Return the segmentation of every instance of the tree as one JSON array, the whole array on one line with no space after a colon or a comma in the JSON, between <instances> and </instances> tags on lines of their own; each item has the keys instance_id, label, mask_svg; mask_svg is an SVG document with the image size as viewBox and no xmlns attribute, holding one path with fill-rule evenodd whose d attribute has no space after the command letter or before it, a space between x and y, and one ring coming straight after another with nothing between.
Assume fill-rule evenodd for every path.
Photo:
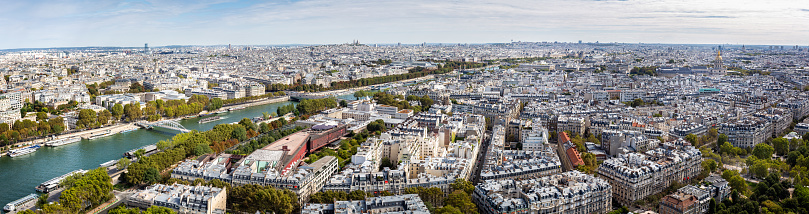
<instances>
[{"instance_id":1,"label":"tree","mask_svg":"<svg viewBox=\"0 0 809 214\"><path fill-rule=\"evenodd\" d=\"M768 160L771 158L774 151L774 148L766 144L762 143L756 145L751 153L759 159L763 159Z\"/></svg>"},{"instance_id":2,"label":"tree","mask_svg":"<svg viewBox=\"0 0 809 214\"><path fill-rule=\"evenodd\" d=\"M358 90L360 91L356 91L353 95L354 97L358 99L363 97L368 96L367 92L366 92L362 90Z\"/></svg>"},{"instance_id":3,"label":"tree","mask_svg":"<svg viewBox=\"0 0 809 214\"><path fill-rule=\"evenodd\" d=\"M471 195L475 188L474 184L461 178L457 178L454 183L451 184L451 187L455 190L462 190L468 194L470 194Z\"/></svg>"},{"instance_id":4,"label":"tree","mask_svg":"<svg viewBox=\"0 0 809 214\"><path fill-rule=\"evenodd\" d=\"M129 166L131 164L131 160L127 158L122 158L116 163L116 167L118 170L122 170Z\"/></svg>"},{"instance_id":5,"label":"tree","mask_svg":"<svg viewBox=\"0 0 809 214\"><path fill-rule=\"evenodd\" d=\"M461 212L461 210L453 206L449 205L436 209L435 213L440 214L463 214L463 212Z\"/></svg>"},{"instance_id":6,"label":"tree","mask_svg":"<svg viewBox=\"0 0 809 214\"><path fill-rule=\"evenodd\" d=\"M112 117L111 113L109 110L103 109L98 115L98 122L102 124L107 124Z\"/></svg>"},{"instance_id":7,"label":"tree","mask_svg":"<svg viewBox=\"0 0 809 214\"><path fill-rule=\"evenodd\" d=\"M697 142L698 136L697 136L694 134L688 134L685 138L685 140L692 144L696 146L697 144Z\"/></svg>"},{"instance_id":8,"label":"tree","mask_svg":"<svg viewBox=\"0 0 809 214\"><path fill-rule=\"evenodd\" d=\"M421 97L420 102L420 104L424 110L429 109L429 107L433 105L434 101L433 100L428 97L430 96L425 95Z\"/></svg>"},{"instance_id":9,"label":"tree","mask_svg":"<svg viewBox=\"0 0 809 214\"><path fill-rule=\"evenodd\" d=\"M213 111L218 109L222 107L223 105L223 100L220 98L214 98L210 100L210 104L208 106L208 111Z\"/></svg>"},{"instance_id":10,"label":"tree","mask_svg":"<svg viewBox=\"0 0 809 214\"><path fill-rule=\"evenodd\" d=\"M123 109L128 121L134 121L139 120L142 116L142 111L139 103L135 103L131 104L128 104L124 105Z\"/></svg>"},{"instance_id":11,"label":"tree","mask_svg":"<svg viewBox=\"0 0 809 214\"><path fill-rule=\"evenodd\" d=\"M472 201L470 195L462 190L455 190L447 196L444 202L445 206L451 206L456 207L463 213L468 214L473 213L477 213L477 209L476 205Z\"/></svg>"},{"instance_id":12,"label":"tree","mask_svg":"<svg viewBox=\"0 0 809 214\"><path fill-rule=\"evenodd\" d=\"M176 214L176 212L170 208L158 206L152 206L145 211L141 214Z\"/></svg>"},{"instance_id":13,"label":"tree","mask_svg":"<svg viewBox=\"0 0 809 214\"><path fill-rule=\"evenodd\" d=\"M156 168L152 167L149 167L145 172L143 180L145 182L148 184L150 184L158 182L160 180L160 176L159 172Z\"/></svg>"},{"instance_id":14,"label":"tree","mask_svg":"<svg viewBox=\"0 0 809 214\"><path fill-rule=\"evenodd\" d=\"M242 125L242 126L248 130L257 130L257 126L253 122L252 120L247 118L243 118L238 124Z\"/></svg>"},{"instance_id":15,"label":"tree","mask_svg":"<svg viewBox=\"0 0 809 214\"><path fill-rule=\"evenodd\" d=\"M147 90L138 82L134 82L130 84L130 87L128 93L137 93L144 92Z\"/></svg>"},{"instance_id":16,"label":"tree","mask_svg":"<svg viewBox=\"0 0 809 214\"><path fill-rule=\"evenodd\" d=\"M347 107L348 105L347 101L345 100L341 100L339 104L340 104L341 107Z\"/></svg>"},{"instance_id":17,"label":"tree","mask_svg":"<svg viewBox=\"0 0 809 214\"><path fill-rule=\"evenodd\" d=\"M397 167L398 166L393 163L392 163L390 159L386 157L383 157L382 159L379 167L380 171L386 167L387 167L393 170L396 170ZM339 150L342 151L346 151L344 150Z\"/></svg>"},{"instance_id":18,"label":"tree","mask_svg":"<svg viewBox=\"0 0 809 214\"><path fill-rule=\"evenodd\" d=\"M80 110L77 122L77 126L88 128L96 127L97 119L98 118L96 112L90 109L84 109Z\"/></svg>"},{"instance_id":19,"label":"tree","mask_svg":"<svg viewBox=\"0 0 809 214\"><path fill-rule=\"evenodd\" d=\"M712 159L705 159L701 164L704 170L708 171L709 172L714 172L716 169L718 167L716 162Z\"/></svg>"},{"instance_id":20,"label":"tree","mask_svg":"<svg viewBox=\"0 0 809 214\"><path fill-rule=\"evenodd\" d=\"M768 170L769 167L765 160L758 160L760 161L756 161L753 165L749 166L751 172L758 177L761 178L767 177L768 173L769 173Z\"/></svg>"},{"instance_id":21,"label":"tree","mask_svg":"<svg viewBox=\"0 0 809 214\"><path fill-rule=\"evenodd\" d=\"M348 195L348 196L350 200L363 200L366 198L367 194L367 193L361 190L354 190L356 191L351 191Z\"/></svg>"},{"instance_id":22,"label":"tree","mask_svg":"<svg viewBox=\"0 0 809 214\"><path fill-rule=\"evenodd\" d=\"M243 126L239 126L235 128L234 128L232 132L231 138L237 139L241 142L245 140L247 140L247 134L246 130Z\"/></svg>"},{"instance_id":23,"label":"tree","mask_svg":"<svg viewBox=\"0 0 809 214\"><path fill-rule=\"evenodd\" d=\"M724 134L719 134L717 138L717 145L722 145L726 142L728 142L728 136Z\"/></svg>"},{"instance_id":24,"label":"tree","mask_svg":"<svg viewBox=\"0 0 809 214\"><path fill-rule=\"evenodd\" d=\"M47 119L48 117L46 112L37 112L36 116L37 120L38 121L42 121Z\"/></svg>"},{"instance_id":25,"label":"tree","mask_svg":"<svg viewBox=\"0 0 809 214\"><path fill-rule=\"evenodd\" d=\"M789 151L789 146L790 142L787 139L780 137L772 140L772 143L775 151L779 156L783 156L787 154Z\"/></svg>"},{"instance_id":26,"label":"tree","mask_svg":"<svg viewBox=\"0 0 809 214\"><path fill-rule=\"evenodd\" d=\"M730 186L732 190L742 192L742 193L747 192L747 184L745 180L741 177L739 173L733 170L725 170L722 175L722 178L728 181Z\"/></svg>"},{"instance_id":27,"label":"tree","mask_svg":"<svg viewBox=\"0 0 809 214\"><path fill-rule=\"evenodd\" d=\"M136 208L131 208L127 209L125 205L120 205L112 209L107 213L110 214L139 214L141 213L140 209Z\"/></svg>"},{"instance_id":28,"label":"tree","mask_svg":"<svg viewBox=\"0 0 809 214\"><path fill-rule=\"evenodd\" d=\"M366 126L366 128L369 132L384 131L386 128L385 123L383 120L379 119L374 121L373 121Z\"/></svg>"},{"instance_id":29,"label":"tree","mask_svg":"<svg viewBox=\"0 0 809 214\"><path fill-rule=\"evenodd\" d=\"M112 113L112 117L113 115L116 119L120 120L124 113L124 108L121 104L117 103L113 105L111 113Z\"/></svg>"}]
</instances>

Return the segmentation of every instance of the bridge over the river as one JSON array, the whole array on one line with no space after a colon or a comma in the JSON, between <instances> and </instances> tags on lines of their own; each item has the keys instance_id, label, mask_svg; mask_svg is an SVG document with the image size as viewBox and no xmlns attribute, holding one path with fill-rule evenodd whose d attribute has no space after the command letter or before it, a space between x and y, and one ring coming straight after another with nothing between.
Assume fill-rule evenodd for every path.
<instances>
[{"instance_id":1,"label":"bridge over the river","mask_svg":"<svg viewBox=\"0 0 809 214\"><path fill-rule=\"evenodd\" d=\"M191 131L187 129L177 122L172 120L162 120L164 121L149 122L145 121L137 122L135 124L146 129L154 129L152 128L157 127L178 131L183 133L187 133Z\"/></svg>"}]
</instances>

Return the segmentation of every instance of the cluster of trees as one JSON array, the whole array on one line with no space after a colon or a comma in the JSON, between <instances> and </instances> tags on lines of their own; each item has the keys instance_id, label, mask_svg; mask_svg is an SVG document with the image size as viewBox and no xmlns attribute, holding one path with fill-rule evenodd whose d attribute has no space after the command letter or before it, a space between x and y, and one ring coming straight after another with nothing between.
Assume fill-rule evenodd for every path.
<instances>
[{"instance_id":1,"label":"cluster of trees","mask_svg":"<svg viewBox=\"0 0 809 214\"><path fill-rule=\"evenodd\" d=\"M411 68L408 73L395 75L382 76L338 82L331 82L331 89L342 89L366 86L386 83L422 77L433 74L442 74L450 72L455 69L464 68L478 68L487 65L483 63L466 62L444 61L434 61L436 62L445 63L441 65L434 69L428 69L421 67Z\"/></svg>"},{"instance_id":2,"label":"cluster of trees","mask_svg":"<svg viewBox=\"0 0 809 214\"><path fill-rule=\"evenodd\" d=\"M380 65L387 65L392 63L392 60L388 59L379 59L375 61L371 61L374 63Z\"/></svg>"},{"instance_id":3,"label":"cluster of trees","mask_svg":"<svg viewBox=\"0 0 809 214\"><path fill-rule=\"evenodd\" d=\"M451 184L453 191L449 195L445 197L442 191L438 187L424 188L425 187L408 188L405 190L405 194L418 194L428 208L433 213L443 214L454 213L474 214L478 213L477 207L471 200L471 195L475 188L473 184L463 179L456 179L455 183ZM435 206L440 207L436 209Z\"/></svg>"},{"instance_id":4,"label":"cluster of trees","mask_svg":"<svg viewBox=\"0 0 809 214\"><path fill-rule=\"evenodd\" d=\"M734 191L744 194L748 193L748 186L746 182L737 171L733 170L724 170L721 176L724 179L729 182L728 186L731 187L731 190Z\"/></svg>"},{"instance_id":5,"label":"cluster of trees","mask_svg":"<svg viewBox=\"0 0 809 214\"><path fill-rule=\"evenodd\" d=\"M651 66L647 67L635 67L630 70L630 75L642 75L657 76L656 71L656 69L659 67L654 66Z\"/></svg>"},{"instance_id":6,"label":"cluster of trees","mask_svg":"<svg viewBox=\"0 0 809 214\"><path fill-rule=\"evenodd\" d=\"M247 129L241 124L218 124L211 130L203 132L193 131L189 133L184 133L176 135L171 139L157 142L157 146L161 151L146 157L139 157L137 162L132 163L128 168L128 173L125 174L124 180L131 184L139 184L144 183L149 184L157 182L162 179L159 173L175 163L188 157L201 155L213 152L214 142L222 142L234 139L241 141L247 139Z\"/></svg>"},{"instance_id":7,"label":"cluster of trees","mask_svg":"<svg viewBox=\"0 0 809 214\"><path fill-rule=\"evenodd\" d=\"M596 172L599 164L594 154L587 152L583 152L582 154L581 152L581 157L585 164L586 165L581 165L577 167L577 170L582 172L584 173L591 174L595 175Z\"/></svg>"},{"instance_id":8,"label":"cluster of trees","mask_svg":"<svg viewBox=\"0 0 809 214\"><path fill-rule=\"evenodd\" d=\"M382 76L345 81L331 83L330 88L326 88L320 85L312 84L302 84L299 82L293 85L281 84L266 84L266 91L281 91L285 90L304 91L313 91L336 90L374 85L422 77L433 74L442 74L450 72L455 69L464 68L478 68L488 65L484 63L466 62L460 62L450 61L431 61L433 62L444 63L443 65L439 64L437 68L431 69L420 67L410 69L408 73L395 75Z\"/></svg>"},{"instance_id":9,"label":"cluster of trees","mask_svg":"<svg viewBox=\"0 0 809 214\"><path fill-rule=\"evenodd\" d=\"M70 182L65 182L62 184L65 189L61 194L58 203L44 204L41 208L42 213L78 213L85 210L88 210L110 200L115 196L112 193L113 187L111 179L104 168L98 168L89 171L83 175L74 177Z\"/></svg>"},{"instance_id":10,"label":"cluster of trees","mask_svg":"<svg viewBox=\"0 0 809 214\"><path fill-rule=\"evenodd\" d=\"M141 209L137 208L129 208L127 209L125 205L119 205L119 206L110 210L109 210L108 214L176 214L176 212L170 208L157 206L153 206L142 212L141 213Z\"/></svg>"},{"instance_id":11,"label":"cluster of trees","mask_svg":"<svg viewBox=\"0 0 809 214\"><path fill-rule=\"evenodd\" d=\"M223 100L223 105L229 105L243 103L250 101L267 98L279 96L286 96L285 92L276 92L272 93L266 93L262 95L256 96L243 97L241 98L229 99Z\"/></svg>"},{"instance_id":12,"label":"cluster of trees","mask_svg":"<svg viewBox=\"0 0 809 214\"><path fill-rule=\"evenodd\" d=\"M116 82L112 81L105 81L100 84L96 83L91 84L87 84L86 86L91 97L95 97L96 96L101 95L99 89L104 89L114 84Z\"/></svg>"},{"instance_id":13,"label":"cluster of trees","mask_svg":"<svg viewBox=\"0 0 809 214\"><path fill-rule=\"evenodd\" d=\"M410 109L416 112L427 111L434 101L426 95L419 97L414 95L410 95L406 97L399 95L393 95L385 93L377 93L373 95L373 99L379 104L394 106L400 109ZM411 106L410 101L415 101L420 104L417 106Z\"/></svg>"},{"instance_id":14,"label":"cluster of trees","mask_svg":"<svg viewBox=\"0 0 809 214\"><path fill-rule=\"evenodd\" d=\"M769 176L761 182L757 184L752 193L749 197L741 197L740 191L732 190L730 199L717 204L713 200L709 207L708 214L716 214L762 213L767 214L801 213L805 213L809 212L809 188L802 185L796 185L791 198L790 197L788 189L790 185L788 181L781 181L778 175L772 175Z\"/></svg>"},{"instance_id":15,"label":"cluster of trees","mask_svg":"<svg viewBox=\"0 0 809 214\"><path fill-rule=\"evenodd\" d=\"M755 74L764 75L768 75L771 73L766 71L760 70L748 70L743 68L735 67L730 67L726 70L733 72L728 72L728 75L746 76L750 76Z\"/></svg>"},{"instance_id":16,"label":"cluster of trees","mask_svg":"<svg viewBox=\"0 0 809 214\"><path fill-rule=\"evenodd\" d=\"M353 96L358 99L363 97L372 96L379 92L373 92L361 90L354 92Z\"/></svg>"},{"instance_id":17,"label":"cluster of trees","mask_svg":"<svg viewBox=\"0 0 809 214\"><path fill-rule=\"evenodd\" d=\"M694 147L698 148L704 145L717 141L720 136L717 129L713 128L711 128L707 133L701 136L698 136L694 134L688 134L685 138L685 140L692 144ZM723 134L722 133L723 143L727 141L727 136Z\"/></svg>"},{"instance_id":18,"label":"cluster of trees","mask_svg":"<svg viewBox=\"0 0 809 214\"><path fill-rule=\"evenodd\" d=\"M809 160L809 146L803 140L797 139L790 141L778 138L772 141L776 146L775 148L766 144L759 144L755 146L750 156L745 159L745 163L749 169L748 173L759 178L764 178L772 174L783 175L788 173L795 185L809 185ZM770 158L775 153L787 154L785 163L781 158Z\"/></svg>"},{"instance_id":19,"label":"cluster of trees","mask_svg":"<svg viewBox=\"0 0 809 214\"><path fill-rule=\"evenodd\" d=\"M76 129L94 128L103 125L109 124L113 118L112 113L108 110L103 110L97 113L91 109L80 109L76 124Z\"/></svg>"},{"instance_id":20,"label":"cluster of trees","mask_svg":"<svg viewBox=\"0 0 809 214\"><path fill-rule=\"evenodd\" d=\"M794 150L790 149L786 156L786 162L790 169L789 173L793 180L793 182L796 186L801 185L805 186L809 186L809 143L804 142L804 143Z\"/></svg>"},{"instance_id":21,"label":"cluster of trees","mask_svg":"<svg viewBox=\"0 0 809 214\"><path fill-rule=\"evenodd\" d=\"M733 146L730 142L724 141L724 142L720 144L719 151L722 156L729 156L727 155L734 156L746 156L748 152L745 149ZM722 140L721 136L724 136L726 140L727 138L728 137L723 134L720 135L720 140L716 142L721 142Z\"/></svg>"},{"instance_id":22,"label":"cluster of trees","mask_svg":"<svg viewBox=\"0 0 809 214\"><path fill-rule=\"evenodd\" d=\"M378 119L369 123L366 127L366 129L370 132L374 133L379 132L384 132L386 129L385 123L382 119Z\"/></svg>"},{"instance_id":23,"label":"cluster of trees","mask_svg":"<svg viewBox=\"0 0 809 214\"><path fill-rule=\"evenodd\" d=\"M209 111L214 111L219 109L219 108L223 107L224 103L222 99L220 98L214 98L210 100L210 104L205 108Z\"/></svg>"},{"instance_id":24,"label":"cluster of trees","mask_svg":"<svg viewBox=\"0 0 809 214\"><path fill-rule=\"evenodd\" d=\"M253 140L248 141L250 142L239 146L235 149L231 151L224 151L227 153L234 154L245 155L249 154L258 149L262 148L267 145L275 141L291 134L299 131L303 129L303 127L295 127L290 129L278 130L274 130L267 132L262 133L262 135Z\"/></svg>"},{"instance_id":25,"label":"cluster of trees","mask_svg":"<svg viewBox=\"0 0 809 214\"><path fill-rule=\"evenodd\" d=\"M304 115L313 114L321 111L326 109L335 108L338 106L337 102L332 98L323 98L321 99L310 99L301 101L296 107L299 113Z\"/></svg>"},{"instance_id":26,"label":"cluster of trees","mask_svg":"<svg viewBox=\"0 0 809 214\"><path fill-rule=\"evenodd\" d=\"M334 203L334 201L361 200L363 200L369 197L373 197L374 194L365 192L361 190L356 190L349 193L338 191L324 191L318 192L310 196L309 203ZM389 196L394 195L388 191L384 191L379 195L385 196Z\"/></svg>"},{"instance_id":27,"label":"cluster of trees","mask_svg":"<svg viewBox=\"0 0 809 214\"><path fill-rule=\"evenodd\" d=\"M278 116L282 116L288 114L286 113L295 112L296 112L297 115L296 109L294 104L288 104L290 105L281 106L277 108L276 112Z\"/></svg>"},{"instance_id":28,"label":"cluster of trees","mask_svg":"<svg viewBox=\"0 0 809 214\"><path fill-rule=\"evenodd\" d=\"M26 117L29 112L34 112L47 114L48 113L55 115L60 115L64 110L73 109L80 104L76 101L71 101L66 104L59 105L55 108L51 108L47 107L44 103L38 101L34 101L33 103L29 102L25 102L22 108L20 109L21 117Z\"/></svg>"},{"instance_id":29,"label":"cluster of trees","mask_svg":"<svg viewBox=\"0 0 809 214\"><path fill-rule=\"evenodd\" d=\"M407 188L404 194L418 194L430 211L432 213L446 214L449 213L457 213L474 214L478 213L477 206L471 201L471 195L475 188L471 182L459 178L452 184L450 184L453 190L449 195L445 197L443 191L437 187L432 187L428 188L422 187ZM318 192L310 196L309 203L333 203L334 201L363 200L374 195L381 196L389 196L394 194L386 191L374 193L366 192L359 190L348 193L331 191L324 191Z\"/></svg>"},{"instance_id":30,"label":"cluster of trees","mask_svg":"<svg viewBox=\"0 0 809 214\"><path fill-rule=\"evenodd\" d=\"M340 169L347 165L352 155L356 154L361 142L365 142L369 134L367 131L363 131L363 132L355 134L350 133L349 138L341 141L340 146L336 151L332 149L325 147L314 153L309 155L305 162L310 164L318 160L323 157L328 156L333 156L338 158L338 162Z\"/></svg>"},{"instance_id":31,"label":"cluster of trees","mask_svg":"<svg viewBox=\"0 0 809 214\"><path fill-rule=\"evenodd\" d=\"M4 146L12 144L29 137L44 136L51 134L57 134L63 132L66 128L64 124L64 119L61 117L55 117L48 120L45 112L39 112L37 115L37 122L26 119L21 121L16 121L13 126L10 126L6 123L0 123L0 145Z\"/></svg>"},{"instance_id":32,"label":"cluster of trees","mask_svg":"<svg viewBox=\"0 0 809 214\"><path fill-rule=\"evenodd\" d=\"M300 213L300 205L298 202L298 196L293 192L287 189L277 189L271 186L251 185L251 184L230 188L227 201L231 204L230 208L236 212L249 213L255 213L259 211L263 213L274 213L283 214Z\"/></svg>"},{"instance_id":33,"label":"cluster of trees","mask_svg":"<svg viewBox=\"0 0 809 214\"><path fill-rule=\"evenodd\" d=\"M131 83L128 91L126 92L131 93L136 93L147 92L150 90L145 89L145 87L138 82L133 82L135 83Z\"/></svg>"},{"instance_id":34,"label":"cluster of trees","mask_svg":"<svg viewBox=\"0 0 809 214\"><path fill-rule=\"evenodd\" d=\"M392 162L389 158L385 157L383 157L380 164L379 169L381 171L386 167L391 169L392 170L396 170L398 166L398 163L396 163Z\"/></svg>"}]
</instances>

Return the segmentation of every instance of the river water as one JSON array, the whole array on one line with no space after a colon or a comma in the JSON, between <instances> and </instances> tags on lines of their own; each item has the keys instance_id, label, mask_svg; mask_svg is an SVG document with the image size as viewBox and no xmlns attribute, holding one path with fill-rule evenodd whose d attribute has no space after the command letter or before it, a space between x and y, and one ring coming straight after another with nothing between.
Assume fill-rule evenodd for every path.
<instances>
[{"instance_id":1,"label":"river water","mask_svg":"<svg viewBox=\"0 0 809 214\"><path fill-rule=\"evenodd\" d=\"M99 164L112 160L120 159L124 152L170 138L179 132L166 130L162 132L159 127L157 130L149 130L141 129L134 131L110 136L93 140L85 140L75 143L58 147L44 147L31 154L12 158L6 156L0 157L0 206L35 192L35 187L41 183L50 179L78 169L93 169L99 167ZM297 102L289 101L250 107L218 115L225 119L203 124L198 123L199 117L180 121L185 128L203 131L208 130L217 124L237 122L244 118L250 118L262 116L262 112L274 113L279 106Z\"/></svg>"}]
</instances>

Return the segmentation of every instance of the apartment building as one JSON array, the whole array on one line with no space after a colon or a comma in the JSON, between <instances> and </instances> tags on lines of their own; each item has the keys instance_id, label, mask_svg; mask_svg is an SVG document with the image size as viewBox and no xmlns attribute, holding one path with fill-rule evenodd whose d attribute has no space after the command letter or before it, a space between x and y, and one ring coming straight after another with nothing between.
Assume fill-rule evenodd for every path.
<instances>
[{"instance_id":1,"label":"apartment building","mask_svg":"<svg viewBox=\"0 0 809 214\"><path fill-rule=\"evenodd\" d=\"M341 191L348 192L358 190L378 193L386 191L396 194L403 194L406 188L415 187L438 187L447 195L453 190L450 186L456 179L461 178L469 180L473 170L474 162L480 153L482 133L485 126L485 119L479 115L470 115L461 113L448 117L442 114L421 114L409 119L403 123L377 137L372 137L360 145L356 154L351 157L351 163L342 171L332 176L323 189L333 191ZM391 162L397 163L396 167L379 169L382 158L388 158ZM452 133L464 139L450 142Z\"/></svg>"},{"instance_id":2,"label":"apartment building","mask_svg":"<svg viewBox=\"0 0 809 214\"><path fill-rule=\"evenodd\" d=\"M382 213L399 214L428 214L430 213L427 207L417 194L408 194L404 195L400 195L376 197L366 198L365 200L351 201L335 201L334 203L326 204L321 204L307 203L302 209L301 214L333 214L337 213L344 214L359 214L363 213L374 214Z\"/></svg>"},{"instance_id":3,"label":"apartment building","mask_svg":"<svg viewBox=\"0 0 809 214\"><path fill-rule=\"evenodd\" d=\"M700 151L681 140L670 143L664 143L658 148L642 153L635 153L621 154L614 158L604 161L598 170L598 174L609 182L613 188L614 200L624 205L628 205L637 200L642 199L649 195L657 193L675 181L682 182L689 180L700 173L702 159Z\"/></svg>"},{"instance_id":4,"label":"apartment building","mask_svg":"<svg viewBox=\"0 0 809 214\"><path fill-rule=\"evenodd\" d=\"M549 144L544 144L534 151L514 150L504 150L504 136L505 132L503 126L497 124L494 128L492 138L481 170L480 177L481 180L521 179L526 179L535 178L552 175L561 172L561 165L560 158Z\"/></svg>"},{"instance_id":5,"label":"apartment building","mask_svg":"<svg viewBox=\"0 0 809 214\"><path fill-rule=\"evenodd\" d=\"M712 198L709 191L692 185L688 185L681 188L676 192L662 198L659 204L659 210L661 214L703 214L708 212L710 200Z\"/></svg>"},{"instance_id":6,"label":"apartment building","mask_svg":"<svg viewBox=\"0 0 809 214\"><path fill-rule=\"evenodd\" d=\"M209 160L193 160L182 162L171 172L171 177L191 181L198 179L210 180L217 179L235 185L249 184L271 186L278 188L288 189L298 194L300 202L306 202L310 195L321 190L330 177L338 168L338 161L336 157L326 156L311 164L298 167L293 171L287 174L283 174L283 167L282 163L283 151L268 151L261 149L241 160L239 166L230 173L231 163L234 157L228 154L223 154Z\"/></svg>"},{"instance_id":7,"label":"apartment building","mask_svg":"<svg viewBox=\"0 0 809 214\"><path fill-rule=\"evenodd\" d=\"M22 92L16 91L18 92L11 92L5 93L0 95L0 122L9 124L13 124L17 120L21 119L20 109L24 106L24 101L21 96Z\"/></svg>"},{"instance_id":8,"label":"apartment building","mask_svg":"<svg viewBox=\"0 0 809 214\"><path fill-rule=\"evenodd\" d=\"M753 118L749 118L721 124L718 130L720 134L724 134L728 136L728 141L734 146L744 148L754 147L756 145L764 142L771 134L771 127L769 121Z\"/></svg>"},{"instance_id":9,"label":"apartment building","mask_svg":"<svg viewBox=\"0 0 809 214\"><path fill-rule=\"evenodd\" d=\"M245 96L249 97L253 96L257 96L264 95L265 93L265 86L262 84L261 84L254 83L250 84L243 86L245 92Z\"/></svg>"},{"instance_id":10,"label":"apartment building","mask_svg":"<svg viewBox=\"0 0 809 214\"><path fill-rule=\"evenodd\" d=\"M683 123L683 124L673 127L669 133L673 136L680 138L685 138L687 135L692 134L699 136L706 134L708 130L707 127L701 124L695 123Z\"/></svg>"},{"instance_id":11,"label":"apartment building","mask_svg":"<svg viewBox=\"0 0 809 214\"><path fill-rule=\"evenodd\" d=\"M126 206L137 207L142 209L146 209L152 206L158 206L170 208L179 213L188 214L224 214L226 210L226 203L227 196L226 189L206 186L193 186L178 184L167 185L161 184L154 184L129 196L125 201Z\"/></svg>"},{"instance_id":12,"label":"apartment building","mask_svg":"<svg viewBox=\"0 0 809 214\"><path fill-rule=\"evenodd\" d=\"M576 149L576 146L570 141L570 137L564 132L560 132L558 135L557 153L562 164L562 171L568 171L573 170L580 165L583 165L584 163Z\"/></svg>"},{"instance_id":13,"label":"apartment building","mask_svg":"<svg viewBox=\"0 0 809 214\"><path fill-rule=\"evenodd\" d=\"M556 131L559 132L570 131L574 135L584 136L584 132L586 127L586 120L580 117L564 116L560 116L557 118ZM573 135L569 137L574 137Z\"/></svg>"},{"instance_id":14,"label":"apartment building","mask_svg":"<svg viewBox=\"0 0 809 214\"><path fill-rule=\"evenodd\" d=\"M522 150L527 151L538 151L545 148L549 142L548 135L548 130L541 126L536 125L528 129L524 129L522 130L520 139L522 144Z\"/></svg>"},{"instance_id":15,"label":"apartment building","mask_svg":"<svg viewBox=\"0 0 809 214\"><path fill-rule=\"evenodd\" d=\"M207 89L203 89L197 88L193 89L189 88L184 90L185 94L185 95L189 97L193 95L203 95L209 98L210 99L217 98L224 99L222 100L228 99L228 95L226 92Z\"/></svg>"},{"instance_id":16,"label":"apartment building","mask_svg":"<svg viewBox=\"0 0 809 214\"><path fill-rule=\"evenodd\" d=\"M610 211L612 207L612 188L608 182L602 179L576 171L570 171L545 177L521 180L485 180L477 186L472 195L472 199L478 206L479 212L487 214L518 213L571 213L576 214L605 213Z\"/></svg>"},{"instance_id":17,"label":"apartment building","mask_svg":"<svg viewBox=\"0 0 809 214\"><path fill-rule=\"evenodd\" d=\"M795 126L794 130L796 133L802 136L809 132L809 124L807 123L799 123Z\"/></svg>"}]
</instances>

